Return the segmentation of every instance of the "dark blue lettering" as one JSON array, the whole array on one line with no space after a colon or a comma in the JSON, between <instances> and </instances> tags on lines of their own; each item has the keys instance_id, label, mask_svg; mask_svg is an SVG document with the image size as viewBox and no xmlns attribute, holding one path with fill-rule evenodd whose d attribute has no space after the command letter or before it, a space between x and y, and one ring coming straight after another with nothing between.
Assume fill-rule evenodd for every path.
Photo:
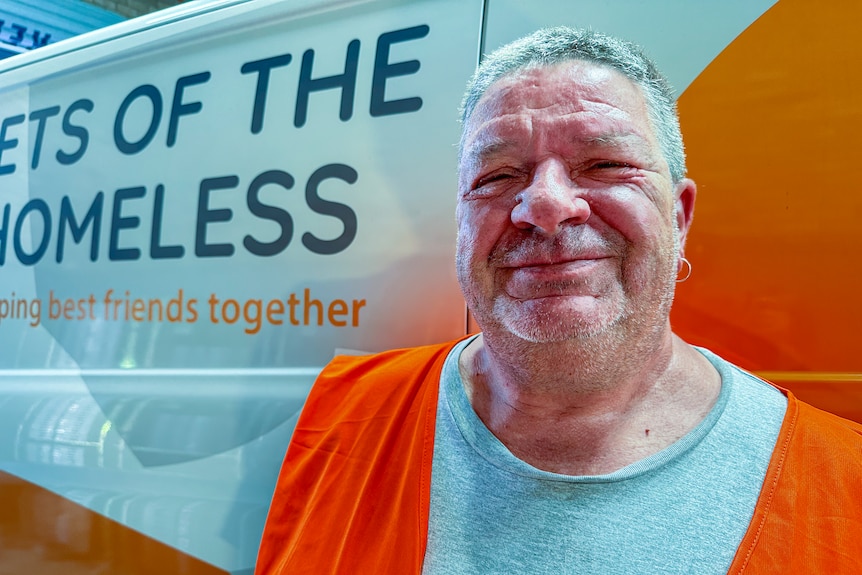
<instances>
[{"instance_id":1,"label":"dark blue lettering","mask_svg":"<svg viewBox=\"0 0 862 575\"><path fill-rule=\"evenodd\" d=\"M40 199L33 199L26 203L19 214L15 226L13 240L15 254L18 260L24 265L33 265L39 262L47 249L50 238L51 230L51 216L49 208L45 201ZM43 222L42 229L42 236L39 245L32 254L27 254L21 244L22 230L26 217L33 211L37 211L41 214ZM34 237L33 233L35 226L30 225L30 232L31 242Z\"/></svg>"},{"instance_id":2,"label":"dark blue lettering","mask_svg":"<svg viewBox=\"0 0 862 575\"><path fill-rule=\"evenodd\" d=\"M30 113L29 118L31 123L34 119L38 122L37 127L36 135L34 143L33 155L31 159L31 169L35 170L38 166L47 118L58 115L60 110L60 106L54 106L42 109Z\"/></svg>"},{"instance_id":3,"label":"dark blue lettering","mask_svg":"<svg viewBox=\"0 0 862 575\"><path fill-rule=\"evenodd\" d=\"M148 84L137 87L128 94L121 104L116 116L113 131L115 144L118 150L127 155L135 154L143 150L153 138L160 122L163 106L161 94L156 87ZM152 113L149 127L143 137L136 142L128 142L123 133L123 125L126 113L133 102L140 97L145 97L149 99L152 105Z\"/></svg>"},{"instance_id":4,"label":"dark blue lettering","mask_svg":"<svg viewBox=\"0 0 862 575\"><path fill-rule=\"evenodd\" d=\"M183 115L189 115L199 113L202 109L203 104L199 101L187 103L183 103L182 100L184 89L188 86L207 83L212 75L207 71L196 74L179 78L176 83L170 114L167 142L167 147L173 147L176 141L179 117Z\"/></svg>"},{"instance_id":5,"label":"dark blue lettering","mask_svg":"<svg viewBox=\"0 0 862 575\"><path fill-rule=\"evenodd\" d=\"M136 187L119 189L115 192L112 212L111 229L109 248L109 258L111 261L132 260L138 260L142 251L138 248L118 248L120 230L127 229L133 229L139 227L140 223L140 218L136 216L132 216L122 217L121 214L123 202L129 199L136 199L144 197L146 193L146 188L142 186Z\"/></svg>"},{"instance_id":6,"label":"dark blue lettering","mask_svg":"<svg viewBox=\"0 0 862 575\"><path fill-rule=\"evenodd\" d=\"M270 70L275 67L286 66L291 62L292 58L291 54L287 53L282 55L246 63L241 68L241 74L247 74L257 72L258 76L255 93L253 112L251 126L251 133L256 134L262 130L263 125Z\"/></svg>"},{"instance_id":7,"label":"dark blue lettering","mask_svg":"<svg viewBox=\"0 0 862 575\"><path fill-rule=\"evenodd\" d=\"M212 210L208 207L210 191L218 189L229 189L234 188L239 184L238 176L225 176L202 180L200 185L196 228L195 249L196 256L203 257L231 256L235 249L233 245L228 243L208 244L206 240L206 226L213 222L226 222L232 220L233 212L229 209L220 209Z\"/></svg>"},{"instance_id":8,"label":"dark blue lettering","mask_svg":"<svg viewBox=\"0 0 862 575\"><path fill-rule=\"evenodd\" d=\"M340 179L350 184L356 183L359 174L352 167L342 164L329 164L318 169L311 175L306 186L306 203L315 213L335 217L342 222L344 229L340 236L332 240L322 240L307 232L303 234L302 241L303 245L313 253L324 255L330 255L343 251L354 241L357 231L357 218L355 213L348 205L323 199L318 194L318 187L323 180L331 178Z\"/></svg>"},{"instance_id":9,"label":"dark blue lettering","mask_svg":"<svg viewBox=\"0 0 862 575\"><path fill-rule=\"evenodd\" d=\"M33 39L32 44L33 48L43 47L48 43L52 35L49 33L42 34L39 30L34 30L32 35Z\"/></svg>"},{"instance_id":10,"label":"dark blue lettering","mask_svg":"<svg viewBox=\"0 0 862 575\"><path fill-rule=\"evenodd\" d=\"M150 246L150 257L153 259L162 259L181 258L184 254L184 247L180 245L168 246L164 246L160 245L163 215L164 211L163 207L164 201L164 185L158 184L155 189L155 194Z\"/></svg>"},{"instance_id":11,"label":"dark blue lettering","mask_svg":"<svg viewBox=\"0 0 862 575\"><path fill-rule=\"evenodd\" d=\"M311 75L314 57L314 51L310 49L303 54L294 120L294 126L299 127L304 125L307 118L309 94L313 91L319 91L341 87L342 93L339 118L343 121L349 120L352 115L355 92L360 44L359 40L354 39L348 45L345 66L345 73L312 80Z\"/></svg>"},{"instance_id":12,"label":"dark blue lettering","mask_svg":"<svg viewBox=\"0 0 862 575\"><path fill-rule=\"evenodd\" d=\"M2 226L0 229L0 266L5 265L5 259L8 234L8 227L10 215L10 204L5 204L3 211Z\"/></svg>"},{"instance_id":13,"label":"dark blue lettering","mask_svg":"<svg viewBox=\"0 0 862 575\"><path fill-rule=\"evenodd\" d=\"M89 113L93 111L94 107L94 103L88 99L79 99L69 106L64 115L62 123L62 127L64 134L76 138L80 141L80 145L76 151L68 153L58 149L56 156L57 161L61 164L66 165L73 164L82 158L88 147L89 134L86 128L71 123L71 117L73 113L79 110L83 110Z\"/></svg>"},{"instance_id":14,"label":"dark blue lettering","mask_svg":"<svg viewBox=\"0 0 862 575\"><path fill-rule=\"evenodd\" d=\"M6 139L6 132L9 127L23 123L25 119L24 113L11 117L5 118L0 126L0 175L15 173L16 164L2 165L2 152L5 150L13 149L17 146L18 142L17 138Z\"/></svg>"},{"instance_id":15,"label":"dark blue lettering","mask_svg":"<svg viewBox=\"0 0 862 575\"><path fill-rule=\"evenodd\" d=\"M88 227L92 226L92 231L90 251L90 261L97 261L98 255L104 195L102 191L98 192L80 225L78 225L69 196L63 196L61 203L58 231L56 258L57 264L64 260L65 236L65 230L68 226L75 244L80 244Z\"/></svg>"},{"instance_id":16,"label":"dark blue lettering","mask_svg":"<svg viewBox=\"0 0 862 575\"><path fill-rule=\"evenodd\" d=\"M370 115L374 117L418 111L422 105L422 98L415 97L386 101L385 96L386 82L388 78L413 74L419 70L421 63L417 60L411 60L389 64L390 46L395 43L424 38L429 33L429 26L421 25L382 34L378 37L375 59L370 102Z\"/></svg>"},{"instance_id":17,"label":"dark blue lettering","mask_svg":"<svg viewBox=\"0 0 862 575\"><path fill-rule=\"evenodd\" d=\"M294 184L294 179L290 174L277 170L271 170L260 174L254 179L249 187L247 195L247 204L251 213L261 218L271 220L279 224L282 232L277 239L269 243L261 242L250 235L246 236L243 241L245 247L250 253L260 256L270 256L278 254L288 246L292 238L293 230L293 220L288 212L280 208L262 203L259 198L260 189L267 184L277 184L286 189L291 189Z\"/></svg>"},{"instance_id":18,"label":"dark blue lettering","mask_svg":"<svg viewBox=\"0 0 862 575\"><path fill-rule=\"evenodd\" d=\"M23 41L27 28L28 27L17 24L12 24L9 26L17 32L8 38L9 43L17 46Z\"/></svg>"}]
</instances>

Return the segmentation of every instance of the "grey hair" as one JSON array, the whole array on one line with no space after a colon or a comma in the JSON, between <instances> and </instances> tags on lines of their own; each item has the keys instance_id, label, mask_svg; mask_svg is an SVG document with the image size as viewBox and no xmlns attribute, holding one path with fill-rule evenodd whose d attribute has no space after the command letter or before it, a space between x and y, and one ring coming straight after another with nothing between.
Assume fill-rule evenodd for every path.
<instances>
[{"instance_id":1,"label":"grey hair","mask_svg":"<svg viewBox=\"0 0 862 575\"><path fill-rule=\"evenodd\" d=\"M681 181L686 173L684 149L673 91L667 80L640 48L629 42L590 30L582 30L565 27L556 27L541 30L506 45L487 55L469 82L461 104L460 112L462 128L459 157L463 151L465 128L478 102L491 85L505 76L521 70L580 60L610 67L620 72L641 88L647 105L648 114L674 183Z\"/></svg>"}]
</instances>

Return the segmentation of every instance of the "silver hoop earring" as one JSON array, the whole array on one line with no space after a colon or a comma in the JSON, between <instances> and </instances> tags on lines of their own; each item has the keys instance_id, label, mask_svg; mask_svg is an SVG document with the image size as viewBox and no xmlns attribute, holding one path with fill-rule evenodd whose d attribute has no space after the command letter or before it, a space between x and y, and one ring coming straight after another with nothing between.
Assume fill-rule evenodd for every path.
<instances>
[{"instance_id":1,"label":"silver hoop earring","mask_svg":"<svg viewBox=\"0 0 862 575\"><path fill-rule=\"evenodd\" d=\"M675 279L678 284L684 282L691 276L692 272L692 266L690 262L684 257L679 260L681 265L680 270L684 267L687 267L687 272L684 277Z\"/></svg>"}]
</instances>

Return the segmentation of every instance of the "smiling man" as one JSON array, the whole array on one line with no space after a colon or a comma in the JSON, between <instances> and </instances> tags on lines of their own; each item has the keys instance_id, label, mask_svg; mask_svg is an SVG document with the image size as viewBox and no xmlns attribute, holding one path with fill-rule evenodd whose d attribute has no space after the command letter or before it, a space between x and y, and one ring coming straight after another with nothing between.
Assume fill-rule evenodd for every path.
<instances>
[{"instance_id":1,"label":"smiling man","mask_svg":"<svg viewBox=\"0 0 862 575\"><path fill-rule=\"evenodd\" d=\"M459 175L457 272L467 303L482 332L457 342L360 358L338 358L322 373L304 409L287 454L261 545L258 573L368 573L442 575L517 573L556 574L603 573L862 573L862 427L814 409L704 350L692 347L673 334L669 318L677 275L691 273L683 252L694 209L696 186L685 174L683 147L671 90L651 62L629 43L592 32L558 28L538 32L489 55L473 78L463 104Z\"/></svg>"},{"instance_id":2,"label":"smiling man","mask_svg":"<svg viewBox=\"0 0 862 575\"><path fill-rule=\"evenodd\" d=\"M472 407L494 435L516 455L540 469L576 475L612 472L662 449L690 431L713 406L721 388L719 374L704 356L673 336L668 319L684 237L691 221L695 192L694 183L681 177L675 182L655 136L641 90L617 70L577 60L510 73L493 84L466 118L460 179L457 273L469 306L483 333L461 353L460 368ZM601 436L601 441L583 441L585 436ZM780 393L769 391L780 402Z\"/></svg>"}]
</instances>

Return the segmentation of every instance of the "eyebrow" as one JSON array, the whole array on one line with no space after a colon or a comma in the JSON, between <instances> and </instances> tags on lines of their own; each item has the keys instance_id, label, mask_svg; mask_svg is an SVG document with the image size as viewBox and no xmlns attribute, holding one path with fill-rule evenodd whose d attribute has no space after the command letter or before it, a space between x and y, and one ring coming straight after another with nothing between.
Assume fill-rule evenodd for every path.
<instances>
[{"instance_id":1,"label":"eyebrow","mask_svg":"<svg viewBox=\"0 0 862 575\"><path fill-rule=\"evenodd\" d=\"M469 147L462 157L462 163L472 164L477 162L480 163L491 157L505 154L511 149L516 147L514 143L510 141L498 138L489 139L487 142L482 144Z\"/></svg>"},{"instance_id":2,"label":"eyebrow","mask_svg":"<svg viewBox=\"0 0 862 575\"><path fill-rule=\"evenodd\" d=\"M584 145L597 145L626 146L632 144L640 145L644 142L644 138L638 133L630 131L609 131L602 134L588 137L583 139Z\"/></svg>"},{"instance_id":3,"label":"eyebrow","mask_svg":"<svg viewBox=\"0 0 862 575\"><path fill-rule=\"evenodd\" d=\"M573 139L572 142L585 148L598 147L612 147L618 149L629 149L634 148L643 149L645 145L643 138L638 133L609 131L602 134ZM492 157L504 155L521 148L511 140L495 137L486 137L487 142L469 147L462 157L462 163L481 163Z\"/></svg>"}]
</instances>

